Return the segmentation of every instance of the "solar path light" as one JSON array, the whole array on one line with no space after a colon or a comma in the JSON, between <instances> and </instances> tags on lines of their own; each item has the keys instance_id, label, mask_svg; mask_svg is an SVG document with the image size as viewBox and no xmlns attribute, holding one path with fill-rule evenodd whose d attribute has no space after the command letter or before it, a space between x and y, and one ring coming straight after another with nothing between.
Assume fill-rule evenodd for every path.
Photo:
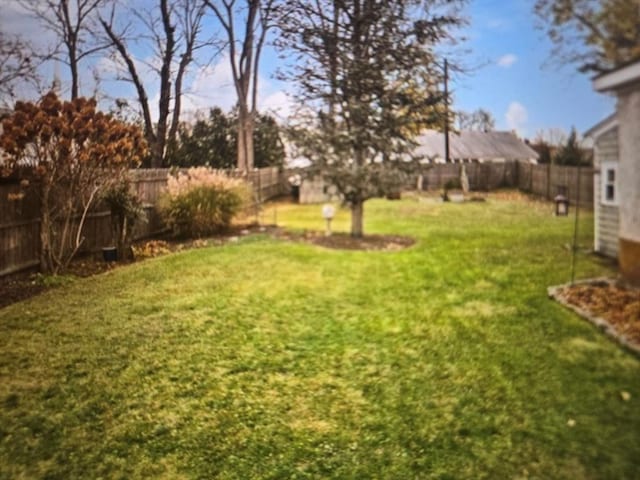
<instances>
[{"instance_id":1,"label":"solar path light","mask_svg":"<svg viewBox=\"0 0 640 480\"><path fill-rule=\"evenodd\" d=\"M326 222L326 227L325 236L331 236L331 222L335 215L335 208L330 204L325 204L322 208L322 215Z\"/></svg>"}]
</instances>

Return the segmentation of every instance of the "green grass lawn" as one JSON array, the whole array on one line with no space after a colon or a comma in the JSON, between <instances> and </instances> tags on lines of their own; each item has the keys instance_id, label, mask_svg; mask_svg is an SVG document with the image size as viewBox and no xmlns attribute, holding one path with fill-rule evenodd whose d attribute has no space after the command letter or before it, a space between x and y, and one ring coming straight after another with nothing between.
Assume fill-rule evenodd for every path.
<instances>
[{"instance_id":1,"label":"green grass lawn","mask_svg":"<svg viewBox=\"0 0 640 480\"><path fill-rule=\"evenodd\" d=\"M487 203L443 204L411 198L399 202L369 201L365 208L365 228L368 233L406 234L418 240L412 248L397 253L338 251L255 236L218 248L204 248L158 258L62 286L29 301L0 310L0 479L95 479L101 478L296 479L640 479L640 361L611 342L586 322L546 298L546 287L569 280L573 218L553 218L551 204L491 199ZM293 229L323 229L319 206L279 206L276 213L279 223ZM611 274L606 265L584 252L591 240L592 216L584 214L580 223L582 249L577 262L577 278ZM341 211L334 227L346 231L348 214ZM623 402L621 391L629 392L632 399ZM269 222L275 213L270 209L263 218Z\"/></svg>"}]
</instances>

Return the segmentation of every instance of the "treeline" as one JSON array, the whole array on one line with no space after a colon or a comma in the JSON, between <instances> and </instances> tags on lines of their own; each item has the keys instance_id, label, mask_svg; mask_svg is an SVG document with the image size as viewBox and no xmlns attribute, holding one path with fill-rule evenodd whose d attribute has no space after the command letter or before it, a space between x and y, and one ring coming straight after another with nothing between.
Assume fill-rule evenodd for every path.
<instances>
[{"instance_id":1,"label":"treeline","mask_svg":"<svg viewBox=\"0 0 640 480\"><path fill-rule=\"evenodd\" d=\"M538 163L543 164L551 164L563 166L588 166L593 164L593 150L588 148L581 147L575 127L571 131L565 142L559 145L551 143L540 137L529 145L539 154Z\"/></svg>"},{"instance_id":2,"label":"treeline","mask_svg":"<svg viewBox=\"0 0 640 480\"><path fill-rule=\"evenodd\" d=\"M171 146L168 156L168 162L171 166L186 167L207 166L218 169L232 169L236 167L238 147L238 118L236 109L226 113L217 107L209 110L208 117L199 119L192 123L182 123L179 129L177 141ZM275 118L266 114L260 114L256 116L253 135L254 141L254 168L261 168L275 166L282 166L285 161L285 149L281 136L281 130Z\"/></svg>"}]
</instances>

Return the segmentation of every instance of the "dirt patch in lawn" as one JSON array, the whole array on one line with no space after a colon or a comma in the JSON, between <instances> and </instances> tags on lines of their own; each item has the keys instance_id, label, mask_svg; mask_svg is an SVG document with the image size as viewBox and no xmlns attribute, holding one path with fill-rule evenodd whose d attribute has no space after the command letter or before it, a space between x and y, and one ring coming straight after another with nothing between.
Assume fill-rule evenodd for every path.
<instances>
[{"instance_id":1,"label":"dirt patch in lawn","mask_svg":"<svg viewBox=\"0 0 640 480\"><path fill-rule=\"evenodd\" d=\"M392 235L366 235L362 237L353 237L349 234L345 233L334 233L328 237L324 232L308 231L300 234L283 231L275 232L275 237L296 241L302 241L327 248L347 250L386 251L398 251L409 247L415 244L415 240L408 237Z\"/></svg>"},{"instance_id":2,"label":"dirt patch in lawn","mask_svg":"<svg viewBox=\"0 0 640 480\"><path fill-rule=\"evenodd\" d=\"M640 353L640 289L634 288L609 280L595 280L582 283L557 287L550 289L551 296L580 314L601 328L607 333L636 352Z\"/></svg>"},{"instance_id":3,"label":"dirt patch in lawn","mask_svg":"<svg viewBox=\"0 0 640 480\"><path fill-rule=\"evenodd\" d=\"M92 258L87 257L83 257L72 262L65 276L57 277L48 277L38 273L21 273L0 278L0 308L25 300L41 293L46 290L53 288L63 283L71 277L86 277L98 274L113 268L115 268L116 264L96 261Z\"/></svg>"},{"instance_id":4,"label":"dirt patch in lawn","mask_svg":"<svg viewBox=\"0 0 640 480\"><path fill-rule=\"evenodd\" d=\"M35 277L31 275L21 275L8 278L4 278L0 279L0 308L16 303L36 295L47 289L47 287L41 283L37 281Z\"/></svg>"}]
</instances>

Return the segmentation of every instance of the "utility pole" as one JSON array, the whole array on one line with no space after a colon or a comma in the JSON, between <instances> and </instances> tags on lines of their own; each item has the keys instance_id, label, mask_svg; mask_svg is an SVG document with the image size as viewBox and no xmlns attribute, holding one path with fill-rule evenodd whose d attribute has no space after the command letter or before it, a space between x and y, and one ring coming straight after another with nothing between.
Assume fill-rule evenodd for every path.
<instances>
[{"instance_id":1,"label":"utility pole","mask_svg":"<svg viewBox=\"0 0 640 480\"><path fill-rule=\"evenodd\" d=\"M444 64L444 87L445 109L445 121L444 125L445 147L445 162L448 163L450 162L450 156L449 133L449 107L448 76L448 61L445 57Z\"/></svg>"}]
</instances>

